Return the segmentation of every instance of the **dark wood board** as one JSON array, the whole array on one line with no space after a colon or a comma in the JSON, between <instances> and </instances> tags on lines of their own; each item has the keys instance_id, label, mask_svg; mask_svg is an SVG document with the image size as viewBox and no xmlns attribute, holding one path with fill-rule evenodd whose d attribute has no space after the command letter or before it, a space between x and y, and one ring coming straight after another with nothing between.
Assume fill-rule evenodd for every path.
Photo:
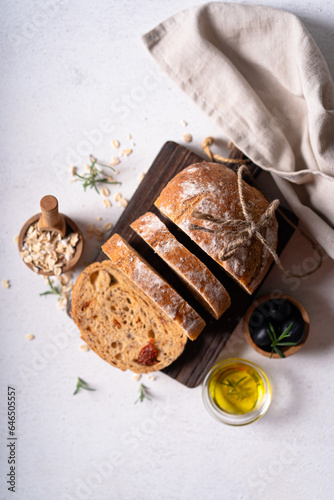
<instances>
[{"instance_id":1,"label":"dark wood board","mask_svg":"<svg viewBox=\"0 0 334 500\"><path fill-rule=\"evenodd\" d=\"M184 352L175 362L163 370L168 375L189 387L195 387L200 384L224 347L239 321L253 300L215 261L209 257L179 229L170 221L161 215L154 205L155 200L171 178L186 167L204 159L186 148L173 142L167 142L162 148L139 186L130 201L127 207L108 237L115 233L119 234L135 248L180 294L206 321L207 325L196 341L188 341ZM204 262L213 273L224 285L231 297L231 306L222 316L219 320L215 320L203 307L199 305L178 277L130 227L131 223L148 211L155 213L168 227L171 232L193 253ZM294 232L293 228L277 213L277 217L279 224L278 247L277 251L279 255ZM249 168L253 176L257 175L261 169L252 163ZM101 261L107 258L101 249L96 260ZM230 156L237 157L242 157L242 153L235 149ZM296 224L297 218L292 213L287 211L287 215Z\"/></svg>"}]
</instances>

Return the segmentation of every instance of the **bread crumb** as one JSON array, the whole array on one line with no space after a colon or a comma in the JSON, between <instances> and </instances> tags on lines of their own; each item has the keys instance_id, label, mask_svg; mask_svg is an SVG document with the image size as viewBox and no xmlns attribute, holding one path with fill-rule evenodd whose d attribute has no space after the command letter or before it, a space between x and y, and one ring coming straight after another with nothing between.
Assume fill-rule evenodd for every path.
<instances>
[{"instance_id":1,"label":"bread crumb","mask_svg":"<svg viewBox=\"0 0 334 500\"><path fill-rule=\"evenodd\" d=\"M105 187L101 189L103 196L107 197L110 196L110 190L107 188Z\"/></svg>"},{"instance_id":2,"label":"bread crumb","mask_svg":"<svg viewBox=\"0 0 334 500\"><path fill-rule=\"evenodd\" d=\"M35 335L31 334L27 334L26 336L25 334L25 338L30 341L35 339Z\"/></svg>"},{"instance_id":3,"label":"bread crumb","mask_svg":"<svg viewBox=\"0 0 334 500\"><path fill-rule=\"evenodd\" d=\"M112 206L110 200L108 199L103 199L104 206L107 208L107 207L111 207Z\"/></svg>"},{"instance_id":4,"label":"bread crumb","mask_svg":"<svg viewBox=\"0 0 334 500\"><path fill-rule=\"evenodd\" d=\"M130 140L132 137L130 133L128 133L127 136L128 139Z\"/></svg>"},{"instance_id":5,"label":"bread crumb","mask_svg":"<svg viewBox=\"0 0 334 500\"><path fill-rule=\"evenodd\" d=\"M120 144L118 140L114 140L113 139L112 144L116 149L119 148Z\"/></svg>"},{"instance_id":6,"label":"bread crumb","mask_svg":"<svg viewBox=\"0 0 334 500\"><path fill-rule=\"evenodd\" d=\"M150 375L146 378L150 381L155 381L156 379L157 378L153 375Z\"/></svg>"},{"instance_id":7,"label":"bread crumb","mask_svg":"<svg viewBox=\"0 0 334 500\"><path fill-rule=\"evenodd\" d=\"M181 124L184 126L187 126L188 125L187 121L183 120L181 120Z\"/></svg>"},{"instance_id":8,"label":"bread crumb","mask_svg":"<svg viewBox=\"0 0 334 500\"><path fill-rule=\"evenodd\" d=\"M139 381L141 378L141 374L134 373L132 376L132 379L135 381Z\"/></svg>"},{"instance_id":9,"label":"bread crumb","mask_svg":"<svg viewBox=\"0 0 334 500\"><path fill-rule=\"evenodd\" d=\"M86 352L90 351L90 349L88 345L86 344L81 344L80 347L81 350Z\"/></svg>"},{"instance_id":10,"label":"bread crumb","mask_svg":"<svg viewBox=\"0 0 334 500\"><path fill-rule=\"evenodd\" d=\"M113 226L111 222L109 222L105 224L104 227L104 231L109 231Z\"/></svg>"},{"instance_id":11,"label":"bread crumb","mask_svg":"<svg viewBox=\"0 0 334 500\"><path fill-rule=\"evenodd\" d=\"M76 176L75 175L77 171L77 167L75 166L71 166L71 172L72 176Z\"/></svg>"},{"instance_id":12,"label":"bread crumb","mask_svg":"<svg viewBox=\"0 0 334 500\"><path fill-rule=\"evenodd\" d=\"M128 156L133 152L132 149L123 149L122 154L124 156Z\"/></svg>"},{"instance_id":13,"label":"bread crumb","mask_svg":"<svg viewBox=\"0 0 334 500\"><path fill-rule=\"evenodd\" d=\"M10 286L10 281L6 279L5 279L3 280L2 281L2 286L7 289L10 288L11 284Z\"/></svg>"},{"instance_id":14,"label":"bread crumb","mask_svg":"<svg viewBox=\"0 0 334 500\"><path fill-rule=\"evenodd\" d=\"M186 143L190 143L192 140L192 136L189 134L183 134L183 139Z\"/></svg>"}]
</instances>

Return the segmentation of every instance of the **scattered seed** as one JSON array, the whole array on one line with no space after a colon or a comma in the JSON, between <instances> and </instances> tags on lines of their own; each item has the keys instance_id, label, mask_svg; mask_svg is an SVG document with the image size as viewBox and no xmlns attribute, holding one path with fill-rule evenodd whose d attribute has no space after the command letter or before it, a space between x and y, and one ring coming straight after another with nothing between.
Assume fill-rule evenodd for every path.
<instances>
[{"instance_id":1,"label":"scattered seed","mask_svg":"<svg viewBox=\"0 0 334 500\"><path fill-rule=\"evenodd\" d=\"M103 199L104 206L107 208L107 207L111 207L112 206L110 200L108 199Z\"/></svg>"},{"instance_id":2,"label":"scattered seed","mask_svg":"<svg viewBox=\"0 0 334 500\"><path fill-rule=\"evenodd\" d=\"M120 144L118 140L114 140L113 139L112 144L116 149L119 148Z\"/></svg>"},{"instance_id":3,"label":"scattered seed","mask_svg":"<svg viewBox=\"0 0 334 500\"><path fill-rule=\"evenodd\" d=\"M27 334L26 336L25 334L25 338L30 341L35 339L35 335L31 334Z\"/></svg>"},{"instance_id":4,"label":"scattered seed","mask_svg":"<svg viewBox=\"0 0 334 500\"><path fill-rule=\"evenodd\" d=\"M90 351L90 349L88 345L86 344L81 344L80 347L81 350L86 352Z\"/></svg>"},{"instance_id":5,"label":"scattered seed","mask_svg":"<svg viewBox=\"0 0 334 500\"><path fill-rule=\"evenodd\" d=\"M97 221L101 221L102 219L102 217L101 216L97 216L96 219Z\"/></svg>"},{"instance_id":6,"label":"scattered seed","mask_svg":"<svg viewBox=\"0 0 334 500\"><path fill-rule=\"evenodd\" d=\"M132 153L132 149L123 149L122 151L122 155L124 156L128 156Z\"/></svg>"},{"instance_id":7,"label":"scattered seed","mask_svg":"<svg viewBox=\"0 0 334 500\"><path fill-rule=\"evenodd\" d=\"M138 180L140 184L144 178L146 174L146 170L145 172L143 172L138 176Z\"/></svg>"},{"instance_id":8,"label":"scattered seed","mask_svg":"<svg viewBox=\"0 0 334 500\"><path fill-rule=\"evenodd\" d=\"M120 159L117 157L113 157L113 158L109 165L112 167L120 163Z\"/></svg>"},{"instance_id":9,"label":"scattered seed","mask_svg":"<svg viewBox=\"0 0 334 500\"><path fill-rule=\"evenodd\" d=\"M139 381L141 378L141 374L134 373L132 376L132 379L135 381Z\"/></svg>"},{"instance_id":10,"label":"scattered seed","mask_svg":"<svg viewBox=\"0 0 334 500\"><path fill-rule=\"evenodd\" d=\"M151 381L155 381L156 379L157 378L153 375L150 375L146 378Z\"/></svg>"},{"instance_id":11,"label":"scattered seed","mask_svg":"<svg viewBox=\"0 0 334 500\"><path fill-rule=\"evenodd\" d=\"M10 281L6 279L5 279L3 280L2 281L2 286L7 289L10 288Z\"/></svg>"},{"instance_id":12,"label":"scattered seed","mask_svg":"<svg viewBox=\"0 0 334 500\"><path fill-rule=\"evenodd\" d=\"M105 187L101 189L103 196L107 197L110 196L110 190L107 188Z\"/></svg>"},{"instance_id":13,"label":"scattered seed","mask_svg":"<svg viewBox=\"0 0 334 500\"><path fill-rule=\"evenodd\" d=\"M184 126L187 126L188 125L187 121L183 120L181 120L181 124Z\"/></svg>"},{"instance_id":14,"label":"scattered seed","mask_svg":"<svg viewBox=\"0 0 334 500\"><path fill-rule=\"evenodd\" d=\"M121 198L121 201L120 199L119 203L121 207L126 207L128 204L128 200L124 199L126 198Z\"/></svg>"},{"instance_id":15,"label":"scattered seed","mask_svg":"<svg viewBox=\"0 0 334 500\"><path fill-rule=\"evenodd\" d=\"M115 194L114 199L116 202L119 202L122 198L121 192L120 194L119 192Z\"/></svg>"},{"instance_id":16,"label":"scattered seed","mask_svg":"<svg viewBox=\"0 0 334 500\"><path fill-rule=\"evenodd\" d=\"M17 236L15 236L14 240L15 244L18 244L19 238L18 234Z\"/></svg>"},{"instance_id":17,"label":"scattered seed","mask_svg":"<svg viewBox=\"0 0 334 500\"><path fill-rule=\"evenodd\" d=\"M189 134L185 134L183 135L183 139L186 143L190 143L192 140L192 136Z\"/></svg>"},{"instance_id":18,"label":"scattered seed","mask_svg":"<svg viewBox=\"0 0 334 500\"><path fill-rule=\"evenodd\" d=\"M109 222L104 225L104 230L105 232L110 230L113 226L111 222Z\"/></svg>"},{"instance_id":19,"label":"scattered seed","mask_svg":"<svg viewBox=\"0 0 334 500\"><path fill-rule=\"evenodd\" d=\"M78 180L77 177L73 177L75 178L72 178L68 181L71 183L76 182Z\"/></svg>"},{"instance_id":20,"label":"scattered seed","mask_svg":"<svg viewBox=\"0 0 334 500\"><path fill-rule=\"evenodd\" d=\"M115 175L119 175L120 172L117 170L115 170L114 173Z\"/></svg>"},{"instance_id":21,"label":"scattered seed","mask_svg":"<svg viewBox=\"0 0 334 500\"><path fill-rule=\"evenodd\" d=\"M76 176L75 175L77 171L77 167L75 166L71 166L71 172L72 176Z\"/></svg>"}]
</instances>

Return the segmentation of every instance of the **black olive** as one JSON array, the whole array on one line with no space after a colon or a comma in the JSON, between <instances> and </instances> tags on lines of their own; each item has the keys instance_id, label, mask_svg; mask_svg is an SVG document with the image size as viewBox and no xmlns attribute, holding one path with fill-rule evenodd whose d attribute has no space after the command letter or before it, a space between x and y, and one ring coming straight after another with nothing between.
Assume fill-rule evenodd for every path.
<instances>
[{"instance_id":1,"label":"black olive","mask_svg":"<svg viewBox=\"0 0 334 500\"><path fill-rule=\"evenodd\" d=\"M284 332L292 322L294 324L293 325L289 333L289 336L283 339L282 342L293 342L297 344L298 345L302 340L304 336L305 332L305 324L301 316L302 315L296 315L281 323L281 332Z\"/></svg>"},{"instance_id":2,"label":"black olive","mask_svg":"<svg viewBox=\"0 0 334 500\"><path fill-rule=\"evenodd\" d=\"M292 304L288 300L284 299L272 299L267 301L260 305L260 307L263 306L263 314L268 316L267 318L275 321L282 322L291 315L292 311Z\"/></svg>"},{"instance_id":3,"label":"black olive","mask_svg":"<svg viewBox=\"0 0 334 500\"><path fill-rule=\"evenodd\" d=\"M262 349L267 351L271 351L271 343L272 343L269 335L267 331L268 328L269 330L269 324L268 322L264 322L262 326L258 328L254 329L254 330L251 336L255 344Z\"/></svg>"}]
</instances>

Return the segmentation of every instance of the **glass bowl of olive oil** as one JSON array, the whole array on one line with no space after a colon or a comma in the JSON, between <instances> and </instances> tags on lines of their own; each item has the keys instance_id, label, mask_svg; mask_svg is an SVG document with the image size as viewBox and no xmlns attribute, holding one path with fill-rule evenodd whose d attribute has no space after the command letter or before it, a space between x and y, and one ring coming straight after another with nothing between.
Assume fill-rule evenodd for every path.
<instances>
[{"instance_id":1,"label":"glass bowl of olive oil","mask_svg":"<svg viewBox=\"0 0 334 500\"><path fill-rule=\"evenodd\" d=\"M270 406L271 398L271 390L270 383L265 373L256 365L249 361L237 358L233 358L221 362L215 365L208 373L203 383L203 397L204 403L209 413L220 421L230 425L240 426L254 422L264 415Z\"/></svg>"}]
</instances>

